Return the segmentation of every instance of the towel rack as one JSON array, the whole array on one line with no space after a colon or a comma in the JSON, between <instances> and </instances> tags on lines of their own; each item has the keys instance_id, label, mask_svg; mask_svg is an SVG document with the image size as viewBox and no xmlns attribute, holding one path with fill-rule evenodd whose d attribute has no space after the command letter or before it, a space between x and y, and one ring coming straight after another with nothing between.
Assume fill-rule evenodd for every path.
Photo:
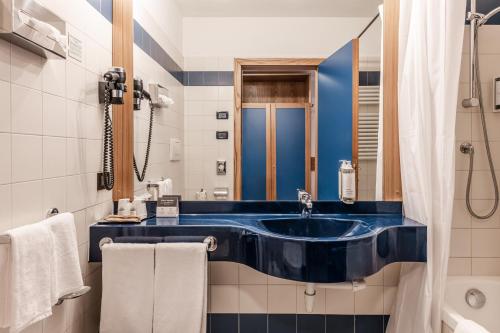
<instances>
[{"instance_id":1,"label":"towel rack","mask_svg":"<svg viewBox=\"0 0 500 333\"><path fill-rule=\"evenodd\" d=\"M59 210L56 208L50 208L46 213L46 218L48 218L56 215L59 214ZM10 237L7 235L0 235L0 245L3 244L10 244Z\"/></svg>"},{"instance_id":2,"label":"towel rack","mask_svg":"<svg viewBox=\"0 0 500 333\"><path fill-rule=\"evenodd\" d=\"M59 305L61 304L66 300L74 299L82 296L90 292L91 288L90 286L81 286L83 287L79 290L60 297L55 305ZM59 210L56 208L50 208L46 213L46 218L49 218L58 214L59 214ZM10 237L7 235L0 235L0 245L3 244L10 244Z\"/></svg>"},{"instance_id":3,"label":"towel rack","mask_svg":"<svg viewBox=\"0 0 500 333\"><path fill-rule=\"evenodd\" d=\"M207 245L207 250L208 252L212 252L216 250L217 248L217 238L213 236L208 236L203 239L203 243ZM107 244L111 244L113 243L113 239L109 237L103 237L99 242L99 247L102 251L103 246ZM140 237L136 237L139 239L140 241ZM179 241L177 242L181 242L183 241ZM136 242L139 243L141 242Z\"/></svg>"}]
</instances>

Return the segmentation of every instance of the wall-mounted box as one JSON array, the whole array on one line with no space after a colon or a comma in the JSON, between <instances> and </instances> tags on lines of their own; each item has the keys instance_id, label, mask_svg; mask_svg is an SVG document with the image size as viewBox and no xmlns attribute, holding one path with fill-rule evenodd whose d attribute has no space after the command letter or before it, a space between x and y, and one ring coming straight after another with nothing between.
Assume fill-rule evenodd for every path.
<instances>
[{"instance_id":1,"label":"wall-mounted box","mask_svg":"<svg viewBox=\"0 0 500 333\"><path fill-rule=\"evenodd\" d=\"M177 138L171 138L170 141L170 161L177 161L181 160L181 155L182 147L181 140Z\"/></svg>"},{"instance_id":2,"label":"wall-mounted box","mask_svg":"<svg viewBox=\"0 0 500 333\"><path fill-rule=\"evenodd\" d=\"M67 31L66 22L51 11L33 0L0 0L0 38L6 39L12 43L29 50L41 56L46 57L48 52L55 54L66 59Z\"/></svg>"},{"instance_id":3,"label":"wall-mounted box","mask_svg":"<svg viewBox=\"0 0 500 333\"><path fill-rule=\"evenodd\" d=\"M216 139L221 140L227 140L228 138L228 131L216 131Z\"/></svg>"}]
</instances>

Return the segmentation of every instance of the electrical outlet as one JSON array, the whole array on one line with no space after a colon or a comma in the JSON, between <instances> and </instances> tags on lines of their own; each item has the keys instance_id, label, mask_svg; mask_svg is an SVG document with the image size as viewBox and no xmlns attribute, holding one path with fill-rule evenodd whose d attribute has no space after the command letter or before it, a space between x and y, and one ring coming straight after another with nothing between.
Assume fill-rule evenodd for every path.
<instances>
[{"instance_id":1,"label":"electrical outlet","mask_svg":"<svg viewBox=\"0 0 500 333\"><path fill-rule=\"evenodd\" d=\"M100 172L101 173L97 173L97 190L103 190L105 189L104 180L104 173Z\"/></svg>"}]
</instances>

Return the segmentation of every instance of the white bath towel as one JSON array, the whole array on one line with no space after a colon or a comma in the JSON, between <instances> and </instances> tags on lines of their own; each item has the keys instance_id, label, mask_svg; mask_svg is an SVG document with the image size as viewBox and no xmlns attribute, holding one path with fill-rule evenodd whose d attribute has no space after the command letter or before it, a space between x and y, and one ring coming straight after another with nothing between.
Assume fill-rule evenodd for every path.
<instances>
[{"instance_id":1,"label":"white bath towel","mask_svg":"<svg viewBox=\"0 0 500 333\"><path fill-rule=\"evenodd\" d=\"M6 297L3 301L4 305L0 319L3 318L3 327L10 327L9 333L16 333L36 322L41 320L51 315L52 301L51 290L53 275L52 259L54 251L52 237L48 228L40 223L36 223L7 231L6 233L11 239L10 247L2 246L0 250L5 252L0 257L7 258L7 268L0 270L2 274L8 274L3 280L0 292L0 298ZM6 256L5 251L11 251Z\"/></svg>"},{"instance_id":2,"label":"white bath towel","mask_svg":"<svg viewBox=\"0 0 500 333\"><path fill-rule=\"evenodd\" d=\"M207 289L207 245L200 243L158 243L156 247L154 315L154 333L206 333Z\"/></svg>"},{"instance_id":3,"label":"white bath towel","mask_svg":"<svg viewBox=\"0 0 500 333\"><path fill-rule=\"evenodd\" d=\"M51 233L54 244L53 266L54 272L54 277L52 283L52 304L55 304L63 296L76 291L80 290L83 286L82 274L79 262L78 247L75 223L73 214L69 213L62 213L42 221L42 224L46 225Z\"/></svg>"},{"instance_id":4,"label":"white bath towel","mask_svg":"<svg viewBox=\"0 0 500 333\"><path fill-rule=\"evenodd\" d=\"M480 325L473 321L465 319L463 319L458 322L456 327L454 331L454 333L490 333L490 332Z\"/></svg>"},{"instance_id":5,"label":"white bath towel","mask_svg":"<svg viewBox=\"0 0 500 333\"><path fill-rule=\"evenodd\" d=\"M155 244L120 244L116 243L103 246L102 254L102 299L101 312L100 333L151 333L153 320L154 276L154 258Z\"/></svg>"}]
</instances>

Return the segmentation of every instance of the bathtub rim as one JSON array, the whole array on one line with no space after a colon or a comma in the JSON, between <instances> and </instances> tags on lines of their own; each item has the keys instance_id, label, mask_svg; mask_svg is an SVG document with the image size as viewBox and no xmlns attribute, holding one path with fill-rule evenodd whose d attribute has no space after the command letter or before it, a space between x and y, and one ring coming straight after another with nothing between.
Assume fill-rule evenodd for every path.
<instances>
[{"instance_id":1,"label":"bathtub rim","mask_svg":"<svg viewBox=\"0 0 500 333\"><path fill-rule=\"evenodd\" d=\"M454 309L451 305L446 302L446 299L444 299L441 314L441 321L445 323L448 327L454 330L459 322L464 319L468 319L472 320L471 318L467 318L463 316ZM500 276L492 276L480 275L476 276L470 275L465 275L461 276L450 276L446 278L447 286L449 282L453 282L458 283L462 281L466 281L473 280L479 282L492 282L496 283L500 285Z\"/></svg>"}]
</instances>

